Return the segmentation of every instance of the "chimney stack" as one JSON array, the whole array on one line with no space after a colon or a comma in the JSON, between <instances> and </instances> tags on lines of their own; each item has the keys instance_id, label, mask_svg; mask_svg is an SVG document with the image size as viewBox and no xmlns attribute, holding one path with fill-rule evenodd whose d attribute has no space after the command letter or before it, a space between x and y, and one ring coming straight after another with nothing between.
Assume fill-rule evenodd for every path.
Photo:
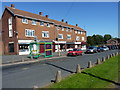
<instances>
[{"instance_id":1,"label":"chimney stack","mask_svg":"<svg viewBox=\"0 0 120 90\"><path fill-rule=\"evenodd\" d=\"M15 7L14 4L11 4L11 7L14 8Z\"/></svg>"},{"instance_id":2,"label":"chimney stack","mask_svg":"<svg viewBox=\"0 0 120 90\"><path fill-rule=\"evenodd\" d=\"M78 26L78 24L75 25Z\"/></svg>"},{"instance_id":3,"label":"chimney stack","mask_svg":"<svg viewBox=\"0 0 120 90\"><path fill-rule=\"evenodd\" d=\"M42 15L42 12L39 12L39 15Z\"/></svg>"},{"instance_id":4,"label":"chimney stack","mask_svg":"<svg viewBox=\"0 0 120 90\"><path fill-rule=\"evenodd\" d=\"M67 24L68 24L67 20L66 23Z\"/></svg>"},{"instance_id":5,"label":"chimney stack","mask_svg":"<svg viewBox=\"0 0 120 90\"><path fill-rule=\"evenodd\" d=\"M48 15L46 15L46 18L48 18Z\"/></svg>"},{"instance_id":6,"label":"chimney stack","mask_svg":"<svg viewBox=\"0 0 120 90\"><path fill-rule=\"evenodd\" d=\"M64 22L64 19L60 20L63 22Z\"/></svg>"}]
</instances>

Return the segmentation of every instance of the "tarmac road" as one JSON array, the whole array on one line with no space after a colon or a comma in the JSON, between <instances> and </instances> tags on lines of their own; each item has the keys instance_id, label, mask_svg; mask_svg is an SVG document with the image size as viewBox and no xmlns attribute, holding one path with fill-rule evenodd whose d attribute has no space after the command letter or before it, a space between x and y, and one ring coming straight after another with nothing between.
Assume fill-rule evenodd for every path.
<instances>
[{"instance_id":1,"label":"tarmac road","mask_svg":"<svg viewBox=\"0 0 120 90\"><path fill-rule=\"evenodd\" d=\"M18 67L3 69L2 75L2 79L3 79L2 83L3 88L30 88L34 86L35 85L40 86L38 87L42 87L48 84L53 80L55 79L55 75L57 71L57 70L61 70L62 74L62 77L64 77L74 72L75 72L77 64L80 64L82 68L86 68L88 63L88 61L92 61L92 63L95 63L97 59L98 58L102 58L104 56L108 56L106 55L111 54L118 51L119 50L112 50L108 51L99 53L91 54L86 54L82 56L72 57L66 57L57 59L53 61L47 61L43 63L38 63L25 65Z\"/></svg>"}]
</instances>

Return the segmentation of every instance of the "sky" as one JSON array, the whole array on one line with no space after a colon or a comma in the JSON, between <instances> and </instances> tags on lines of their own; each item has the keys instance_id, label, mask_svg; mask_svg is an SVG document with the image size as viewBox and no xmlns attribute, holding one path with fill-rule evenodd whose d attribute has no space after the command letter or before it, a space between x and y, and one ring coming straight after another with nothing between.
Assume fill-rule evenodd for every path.
<instances>
[{"instance_id":1,"label":"sky","mask_svg":"<svg viewBox=\"0 0 120 90\"><path fill-rule=\"evenodd\" d=\"M87 32L87 36L91 36L95 34L103 35L108 34L112 35L112 37L118 37L118 3L116 2L2 2L2 12L4 11L4 7L6 6L10 6L11 4L15 4L15 8L26 11L31 12L37 14L39 14L39 12L43 12L43 15L49 15L49 18L54 19L60 21L62 20L60 19L64 19L64 21L68 21L68 24L74 25L78 24L78 26L86 30Z\"/></svg>"}]
</instances>

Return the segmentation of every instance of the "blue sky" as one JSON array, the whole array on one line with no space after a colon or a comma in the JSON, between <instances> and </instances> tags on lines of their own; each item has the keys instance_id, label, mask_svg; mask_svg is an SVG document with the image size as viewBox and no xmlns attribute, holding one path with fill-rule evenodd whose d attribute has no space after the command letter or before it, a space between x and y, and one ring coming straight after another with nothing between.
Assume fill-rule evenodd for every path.
<instances>
[{"instance_id":1,"label":"blue sky","mask_svg":"<svg viewBox=\"0 0 120 90\"><path fill-rule=\"evenodd\" d=\"M5 6L10 6L10 4L15 4L15 8L26 11L38 14L39 12L43 12L43 15L49 15L49 18L54 19L60 21L63 19L66 21L68 21L68 23L73 25L78 24L79 26L87 31L87 36L95 34L99 34L102 35L106 34L110 34L114 37L118 37L118 3L116 2L8 2L3 2L2 5L2 11L3 11Z\"/></svg>"}]
</instances>

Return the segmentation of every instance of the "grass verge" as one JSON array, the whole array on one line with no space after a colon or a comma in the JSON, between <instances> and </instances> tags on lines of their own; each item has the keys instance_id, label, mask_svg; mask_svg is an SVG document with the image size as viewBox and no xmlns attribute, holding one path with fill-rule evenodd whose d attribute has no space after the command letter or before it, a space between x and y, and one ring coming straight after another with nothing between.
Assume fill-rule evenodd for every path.
<instances>
[{"instance_id":1,"label":"grass verge","mask_svg":"<svg viewBox=\"0 0 120 90\"><path fill-rule=\"evenodd\" d=\"M82 73L71 75L62 80L61 82L53 84L47 87L48 88L110 88L107 86L114 85L118 84L116 80L117 78L118 80L118 58L120 58L120 55L117 56L113 57L106 61L102 64L100 64L94 67L86 69L83 71L82 72ZM119 69L120 71L120 68Z\"/></svg>"}]
</instances>

